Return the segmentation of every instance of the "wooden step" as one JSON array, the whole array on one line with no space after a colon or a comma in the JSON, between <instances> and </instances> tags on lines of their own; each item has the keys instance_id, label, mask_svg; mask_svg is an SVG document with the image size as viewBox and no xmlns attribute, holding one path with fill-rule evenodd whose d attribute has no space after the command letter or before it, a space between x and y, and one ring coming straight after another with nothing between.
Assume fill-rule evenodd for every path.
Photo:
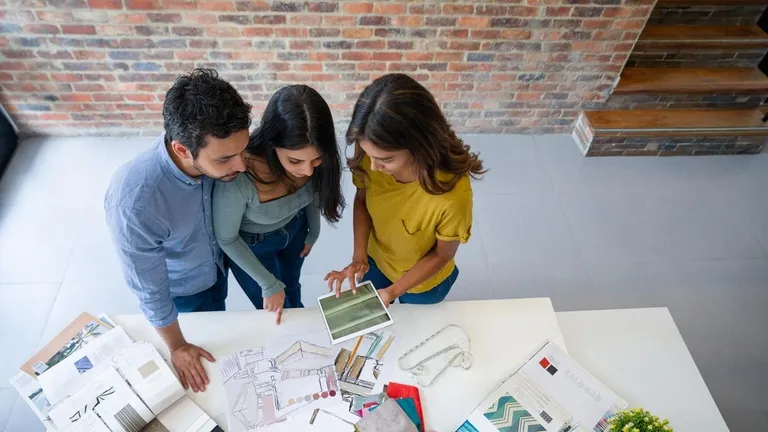
<instances>
[{"instance_id":1,"label":"wooden step","mask_svg":"<svg viewBox=\"0 0 768 432\"><path fill-rule=\"evenodd\" d=\"M658 0L657 6L697 6L708 5L731 6L768 6L768 0Z\"/></svg>"},{"instance_id":2,"label":"wooden step","mask_svg":"<svg viewBox=\"0 0 768 432\"><path fill-rule=\"evenodd\" d=\"M605 110L585 111L584 115L594 136L654 137L652 136L679 137L691 136L700 137L729 136L768 136L768 124L762 121L766 113L766 109L661 109L657 110Z\"/></svg>"},{"instance_id":3,"label":"wooden step","mask_svg":"<svg viewBox=\"0 0 768 432\"><path fill-rule=\"evenodd\" d=\"M654 93L702 93L727 92L731 93L740 92L768 92L768 77L759 70L751 68L625 68L622 73L620 81L613 94Z\"/></svg>"},{"instance_id":4,"label":"wooden step","mask_svg":"<svg viewBox=\"0 0 768 432\"><path fill-rule=\"evenodd\" d=\"M648 24L640 36L635 50L644 51L665 51L680 49L731 49L735 50L768 49L768 34L756 25L734 26L677 25L654 25Z\"/></svg>"}]
</instances>

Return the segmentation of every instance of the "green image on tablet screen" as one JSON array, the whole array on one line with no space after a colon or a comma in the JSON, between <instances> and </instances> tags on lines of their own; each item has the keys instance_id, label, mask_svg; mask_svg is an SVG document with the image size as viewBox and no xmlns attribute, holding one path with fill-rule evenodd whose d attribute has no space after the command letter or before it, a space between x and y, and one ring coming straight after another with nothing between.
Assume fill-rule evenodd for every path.
<instances>
[{"instance_id":1,"label":"green image on tablet screen","mask_svg":"<svg viewBox=\"0 0 768 432\"><path fill-rule=\"evenodd\" d=\"M329 330L334 340L342 338L346 336L375 326L390 321L386 310L377 296L373 287L369 283L357 287L357 295L350 290L342 292L339 297L332 296L320 299L324 315L328 324Z\"/></svg>"}]
</instances>

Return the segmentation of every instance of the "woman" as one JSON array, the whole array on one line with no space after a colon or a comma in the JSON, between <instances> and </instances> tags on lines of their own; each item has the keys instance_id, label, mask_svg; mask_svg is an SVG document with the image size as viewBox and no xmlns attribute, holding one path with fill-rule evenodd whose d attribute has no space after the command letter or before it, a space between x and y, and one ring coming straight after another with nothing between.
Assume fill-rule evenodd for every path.
<instances>
[{"instance_id":1,"label":"woman","mask_svg":"<svg viewBox=\"0 0 768 432\"><path fill-rule=\"evenodd\" d=\"M354 251L351 264L342 270L330 272L326 277L330 291L335 288L338 296L343 281L347 279L354 290L356 280L371 280L387 305L398 297L401 303L433 304L442 301L449 292L459 273L454 261L459 244L467 242L470 236L472 217L472 196L470 177L477 178L484 172L482 162L455 134L429 91L407 75L391 74L377 79L363 91L355 106L347 137L348 143L355 146L355 156L348 161L357 190L354 202Z\"/></svg>"},{"instance_id":2,"label":"woman","mask_svg":"<svg viewBox=\"0 0 768 432\"><path fill-rule=\"evenodd\" d=\"M229 256L234 276L256 308L277 312L276 323L280 323L283 308L302 307L299 277L304 258L309 254L319 235L321 214L331 223L338 221L345 205L340 185L341 165L331 112L326 102L314 89L303 85L293 85L278 90L269 101L258 129L253 132L245 151L246 172L230 183L217 183L214 191L213 206L215 235L223 251Z\"/></svg>"}]
</instances>

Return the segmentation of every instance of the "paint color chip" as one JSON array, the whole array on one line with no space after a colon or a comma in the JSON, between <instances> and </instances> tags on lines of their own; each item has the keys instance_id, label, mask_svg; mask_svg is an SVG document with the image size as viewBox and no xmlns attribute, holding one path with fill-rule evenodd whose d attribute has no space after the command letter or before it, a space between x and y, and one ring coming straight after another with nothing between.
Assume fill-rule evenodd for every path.
<instances>
[{"instance_id":1,"label":"paint color chip","mask_svg":"<svg viewBox=\"0 0 768 432\"><path fill-rule=\"evenodd\" d=\"M150 360L138 368L138 371L143 378L147 378L160 369L154 360Z\"/></svg>"},{"instance_id":2,"label":"paint color chip","mask_svg":"<svg viewBox=\"0 0 768 432\"><path fill-rule=\"evenodd\" d=\"M291 405L295 403L295 400L292 398L291 397L288 401L288 404Z\"/></svg>"},{"instance_id":3,"label":"paint color chip","mask_svg":"<svg viewBox=\"0 0 768 432\"><path fill-rule=\"evenodd\" d=\"M550 366L546 368L547 372L554 376L555 374L558 370L555 366L551 365Z\"/></svg>"},{"instance_id":4,"label":"paint color chip","mask_svg":"<svg viewBox=\"0 0 768 432\"><path fill-rule=\"evenodd\" d=\"M305 397L304 395L304 399L307 403L308 402L312 400L312 396L310 395L306 395Z\"/></svg>"},{"instance_id":5,"label":"paint color chip","mask_svg":"<svg viewBox=\"0 0 768 432\"><path fill-rule=\"evenodd\" d=\"M329 396L331 397L335 397L337 393L335 390L330 390L329 392Z\"/></svg>"},{"instance_id":6,"label":"paint color chip","mask_svg":"<svg viewBox=\"0 0 768 432\"><path fill-rule=\"evenodd\" d=\"M323 393L322 391L321 397L324 399L328 398L329 395L328 392L324 391Z\"/></svg>"},{"instance_id":7,"label":"paint color chip","mask_svg":"<svg viewBox=\"0 0 768 432\"><path fill-rule=\"evenodd\" d=\"M312 395L312 399L314 400L318 400L320 397L321 396L317 393L316 393Z\"/></svg>"},{"instance_id":8,"label":"paint color chip","mask_svg":"<svg viewBox=\"0 0 768 432\"><path fill-rule=\"evenodd\" d=\"M550 362L544 356L539 363L542 367L546 369L550 364Z\"/></svg>"}]
</instances>

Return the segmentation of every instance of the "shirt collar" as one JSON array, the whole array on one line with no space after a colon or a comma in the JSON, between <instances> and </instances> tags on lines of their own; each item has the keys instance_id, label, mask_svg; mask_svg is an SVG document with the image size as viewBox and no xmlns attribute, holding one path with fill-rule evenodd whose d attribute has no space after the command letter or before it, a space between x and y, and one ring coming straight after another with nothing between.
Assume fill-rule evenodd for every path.
<instances>
[{"instance_id":1,"label":"shirt collar","mask_svg":"<svg viewBox=\"0 0 768 432\"><path fill-rule=\"evenodd\" d=\"M162 134L156 142L156 151L157 151L162 164L166 170L179 180L189 185L201 184L201 179L197 179L190 176L185 173L180 169L178 167L171 158L165 143L165 134Z\"/></svg>"}]
</instances>

